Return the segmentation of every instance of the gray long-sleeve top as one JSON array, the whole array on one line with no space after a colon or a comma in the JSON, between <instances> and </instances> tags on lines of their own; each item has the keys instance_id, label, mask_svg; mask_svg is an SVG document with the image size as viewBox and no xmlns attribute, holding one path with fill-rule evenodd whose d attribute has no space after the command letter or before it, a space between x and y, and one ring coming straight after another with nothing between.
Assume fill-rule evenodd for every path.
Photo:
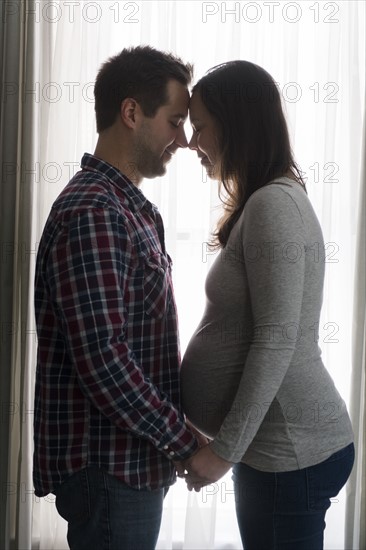
<instances>
[{"instance_id":1,"label":"gray long-sleeve top","mask_svg":"<svg viewBox=\"0 0 366 550\"><path fill-rule=\"evenodd\" d=\"M325 252L321 228L307 195L299 184L288 178L279 178L252 194L232 231L226 247L221 250L209 272L206 282L207 303L203 319L190 341L183 360L181 372L183 406L188 417L199 429L213 439L212 448L216 454L232 462L242 461L255 468L265 471L288 471L317 464L353 441L353 433L346 407L321 359L318 336L325 263Z\"/></svg>"}]
</instances>

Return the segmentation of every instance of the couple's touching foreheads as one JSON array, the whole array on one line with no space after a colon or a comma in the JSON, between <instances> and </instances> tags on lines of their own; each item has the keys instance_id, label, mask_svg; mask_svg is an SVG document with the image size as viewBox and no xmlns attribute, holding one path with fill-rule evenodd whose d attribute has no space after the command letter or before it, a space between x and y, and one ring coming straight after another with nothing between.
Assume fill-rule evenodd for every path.
<instances>
[{"instance_id":1,"label":"couple's touching foreheads","mask_svg":"<svg viewBox=\"0 0 366 550\"><path fill-rule=\"evenodd\" d=\"M158 538L164 497L178 475L186 480L188 489L197 491L232 471L238 524L244 550L322 550L326 510L347 480L354 462L353 432L346 407L325 366L313 327L319 325L325 265L322 232L292 150L279 90L272 76L258 64L237 58L215 66L192 85L193 67L174 55L146 46L126 48L103 64L95 80L95 109L98 139L94 154L84 153L79 170L54 201L39 244L35 280L35 307L38 341L35 393L33 478L36 496L55 494L57 511L68 523L68 544L72 550L154 550ZM192 335L183 359L180 355L177 316L172 279L172 262L165 244L163 221L159 212L139 188L143 179L165 175L171 157L188 146L208 173L210 185L219 186L223 212L209 243L218 253L206 279L206 306L199 327L192 326ZM316 242L324 255L315 263L311 249ZM188 140L184 126L188 118L193 131Z\"/></svg>"}]
</instances>

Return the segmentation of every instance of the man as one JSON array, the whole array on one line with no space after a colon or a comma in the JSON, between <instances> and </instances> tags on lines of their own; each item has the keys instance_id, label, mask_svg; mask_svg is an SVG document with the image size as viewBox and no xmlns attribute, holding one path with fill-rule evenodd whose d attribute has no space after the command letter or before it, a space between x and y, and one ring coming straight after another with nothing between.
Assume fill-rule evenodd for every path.
<instances>
[{"instance_id":1,"label":"man","mask_svg":"<svg viewBox=\"0 0 366 550\"><path fill-rule=\"evenodd\" d=\"M57 510L68 522L68 541L71 549L105 550L154 549L158 537L164 493L175 480L175 469L197 451L198 441L186 424L180 408L179 387L179 354L176 313L172 287L170 259L165 249L163 224L157 208L149 202L138 188L144 177L151 178L164 175L167 164L177 149L187 145L183 124L187 115L189 96L187 88L191 78L191 66L183 64L180 59L147 47L125 49L102 66L95 83L95 110L99 137L94 155L85 154L78 172L55 201L45 227L38 252L35 283L35 304L38 340L34 430L34 484L37 497L55 493Z\"/></svg>"}]
</instances>

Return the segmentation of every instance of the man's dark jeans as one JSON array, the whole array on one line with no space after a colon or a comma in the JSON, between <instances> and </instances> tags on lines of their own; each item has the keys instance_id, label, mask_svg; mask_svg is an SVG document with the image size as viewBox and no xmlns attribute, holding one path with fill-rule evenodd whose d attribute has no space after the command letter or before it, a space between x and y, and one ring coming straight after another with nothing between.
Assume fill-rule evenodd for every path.
<instances>
[{"instance_id":1,"label":"man's dark jeans","mask_svg":"<svg viewBox=\"0 0 366 550\"><path fill-rule=\"evenodd\" d=\"M134 489L122 483L116 478L97 468L88 467L75 474L65 481L56 491L56 507L59 513L68 523L68 531L67 538L71 550L154 550L158 538L161 520L163 503L166 489L162 489L151 491Z\"/></svg>"}]
</instances>

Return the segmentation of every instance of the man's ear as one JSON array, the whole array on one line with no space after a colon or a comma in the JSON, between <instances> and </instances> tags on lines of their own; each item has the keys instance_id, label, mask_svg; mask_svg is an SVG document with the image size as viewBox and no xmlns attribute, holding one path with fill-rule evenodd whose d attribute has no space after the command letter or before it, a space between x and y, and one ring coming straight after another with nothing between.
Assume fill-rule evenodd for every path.
<instances>
[{"instance_id":1,"label":"man's ear","mask_svg":"<svg viewBox=\"0 0 366 550\"><path fill-rule=\"evenodd\" d=\"M134 98L125 98L122 102L120 108L120 116L123 123L129 128L134 128L136 124L137 119L137 115L141 112L141 108Z\"/></svg>"}]
</instances>

